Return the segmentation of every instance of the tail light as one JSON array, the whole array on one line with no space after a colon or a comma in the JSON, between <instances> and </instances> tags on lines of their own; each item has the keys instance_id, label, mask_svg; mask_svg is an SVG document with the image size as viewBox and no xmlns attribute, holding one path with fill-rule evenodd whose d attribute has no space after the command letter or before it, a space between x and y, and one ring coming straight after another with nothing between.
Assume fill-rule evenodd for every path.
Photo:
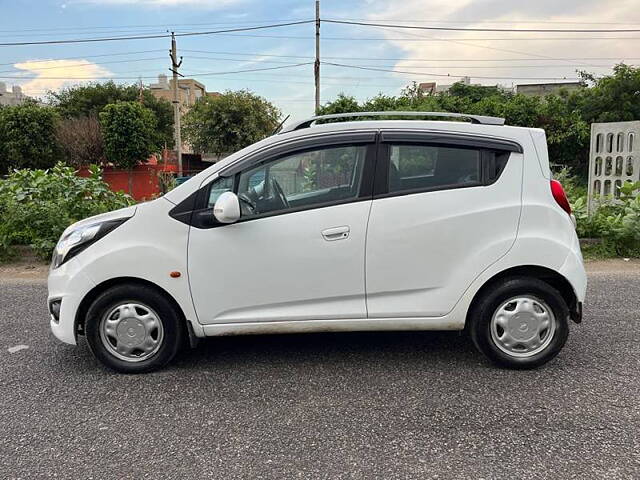
<instances>
[{"instance_id":1,"label":"tail light","mask_svg":"<svg viewBox=\"0 0 640 480\"><path fill-rule=\"evenodd\" d=\"M558 204L567 214L571 215L572 212L571 207L565 192L560 182L556 180L551 180L550 183L551 191L554 198Z\"/></svg>"}]
</instances>

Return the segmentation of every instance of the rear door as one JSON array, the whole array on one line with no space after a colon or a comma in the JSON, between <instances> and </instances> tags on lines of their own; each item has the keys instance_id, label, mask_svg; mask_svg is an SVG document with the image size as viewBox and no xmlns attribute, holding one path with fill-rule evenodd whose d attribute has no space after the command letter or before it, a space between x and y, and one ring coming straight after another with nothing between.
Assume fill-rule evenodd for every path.
<instances>
[{"instance_id":1,"label":"rear door","mask_svg":"<svg viewBox=\"0 0 640 480\"><path fill-rule=\"evenodd\" d=\"M474 278L508 251L516 237L521 207L522 173L522 148L514 142L453 134L430 134L418 132L385 131L381 133L374 196L368 227L366 254L367 309L369 317L376 318L443 316L450 312Z\"/></svg>"}]
</instances>

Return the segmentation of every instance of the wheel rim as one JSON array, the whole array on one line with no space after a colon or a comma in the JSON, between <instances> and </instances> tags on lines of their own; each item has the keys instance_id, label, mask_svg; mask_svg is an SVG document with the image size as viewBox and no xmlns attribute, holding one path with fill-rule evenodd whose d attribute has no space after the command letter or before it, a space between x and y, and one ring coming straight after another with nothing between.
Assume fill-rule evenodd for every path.
<instances>
[{"instance_id":1,"label":"wheel rim","mask_svg":"<svg viewBox=\"0 0 640 480\"><path fill-rule=\"evenodd\" d=\"M501 304L494 313L490 323L491 336L494 343L500 350L513 357L531 357L546 349L553 339L556 329L556 320L552 310L545 302L538 298L531 296L524 295L511 298Z\"/></svg>"},{"instance_id":2,"label":"wheel rim","mask_svg":"<svg viewBox=\"0 0 640 480\"><path fill-rule=\"evenodd\" d=\"M147 359L156 354L162 344L164 336L163 326L159 316L149 307L140 303L129 302L116 305L103 316L100 323L100 335L103 345L111 354L120 359L129 362L139 362Z\"/></svg>"}]
</instances>

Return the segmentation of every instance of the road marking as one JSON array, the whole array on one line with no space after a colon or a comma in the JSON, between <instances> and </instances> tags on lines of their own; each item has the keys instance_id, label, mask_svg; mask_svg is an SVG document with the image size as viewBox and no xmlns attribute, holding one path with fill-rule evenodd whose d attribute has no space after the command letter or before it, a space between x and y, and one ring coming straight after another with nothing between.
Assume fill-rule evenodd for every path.
<instances>
[{"instance_id":1,"label":"road marking","mask_svg":"<svg viewBox=\"0 0 640 480\"><path fill-rule=\"evenodd\" d=\"M12 347L8 348L9 353L15 353L21 350L27 349L30 348L26 345L19 345Z\"/></svg>"}]
</instances>

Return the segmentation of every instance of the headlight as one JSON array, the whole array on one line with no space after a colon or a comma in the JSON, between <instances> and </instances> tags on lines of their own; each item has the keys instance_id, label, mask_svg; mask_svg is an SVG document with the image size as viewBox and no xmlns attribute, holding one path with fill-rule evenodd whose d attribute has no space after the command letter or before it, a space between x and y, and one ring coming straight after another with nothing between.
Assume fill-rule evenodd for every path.
<instances>
[{"instance_id":1,"label":"headlight","mask_svg":"<svg viewBox=\"0 0 640 480\"><path fill-rule=\"evenodd\" d=\"M55 269L107 234L126 221L128 218L111 220L89 224L77 227L62 236L58 242L54 250L51 268Z\"/></svg>"}]
</instances>

